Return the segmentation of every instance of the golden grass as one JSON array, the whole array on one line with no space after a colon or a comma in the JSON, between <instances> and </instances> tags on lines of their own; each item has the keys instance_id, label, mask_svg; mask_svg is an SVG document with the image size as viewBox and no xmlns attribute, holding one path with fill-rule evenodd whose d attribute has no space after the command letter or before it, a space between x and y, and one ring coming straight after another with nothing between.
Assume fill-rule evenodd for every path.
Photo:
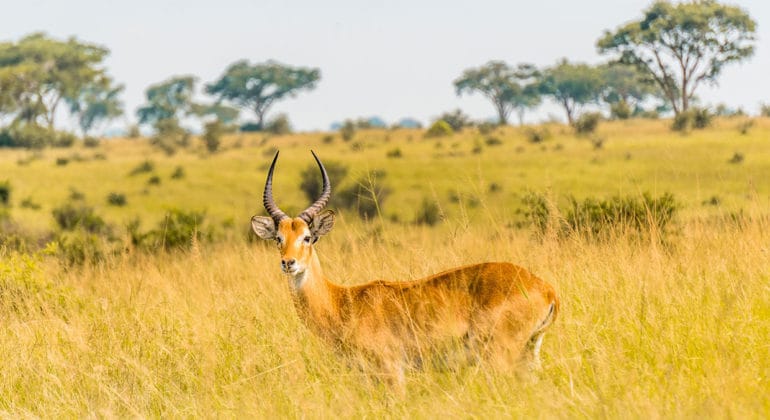
<instances>
[{"instance_id":1,"label":"golden grass","mask_svg":"<svg viewBox=\"0 0 770 420\"><path fill-rule=\"evenodd\" d=\"M555 137L542 146L526 144L517 128L504 130L504 145L473 155L468 144L475 134L441 140L442 149L410 132L370 132L358 134L370 145L355 153L346 142L321 145L321 134L289 136L258 146L259 139L243 139L244 145L206 159L188 152L167 159L141 144L121 140L101 147L108 160L54 166L54 156L73 151L46 151L44 158L21 167L14 162L26 153L1 151L0 172L14 185L13 217L29 226L49 227L51 208L65 200L70 182L80 185L90 202L115 223L136 213L151 222L164 207L206 208L214 218L246 221L259 204L268 147L275 144L285 151L276 175L276 198L289 210L306 204L296 189L299 171L310 162L306 143L318 148L322 158L346 162L356 171L385 167L395 191L385 209L409 220L414 199L435 191L449 219L434 229L378 220L367 224L343 213L333 231L316 245L327 275L345 285L375 279L414 279L452 266L491 260L514 261L554 284L562 300L562 314L544 340L544 369L537 382L524 382L477 365L454 371L432 369L407 375L407 395L401 399L343 361L301 325L292 307L286 279L279 273L277 252L272 245L235 240L196 245L189 251L151 255L132 250L95 265L67 269L45 254L20 255L0 250L0 415L10 417L242 417L543 417L686 418L699 417L768 418L770 412L770 225L767 218L768 172L767 135L770 123L759 119L748 136L739 136L729 120L710 130L683 137L669 133L664 123L636 122L602 125L608 144L600 152L552 127ZM521 186L583 196L634 192L652 187L670 191L686 205L675 233L664 241L623 238L607 241L535 239L528 231L507 227L507 219ZM147 157L157 162L164 182L144 195L144 180L125 175ZM478 192L479 207L443 202L446 191L465 178L462 193ZM111 208L99 203L114 188L129 192L127 208ZM39 211L18 208L19 199L31 195L45 207ZM176 165L185 166L188 176L176 186L167 176ZM701 200L713 194L723 198L723 206L701 206ZM740 166L726 163L734 150L747 156ZM503 182L501 195L485 191L488 181ZM724 215L741 208L746 216L737 223ZM386 150L401 147L403 159L387 159ZM463 157L435 156L452 150L455 141Z\"/></svg>"}]
</instances>

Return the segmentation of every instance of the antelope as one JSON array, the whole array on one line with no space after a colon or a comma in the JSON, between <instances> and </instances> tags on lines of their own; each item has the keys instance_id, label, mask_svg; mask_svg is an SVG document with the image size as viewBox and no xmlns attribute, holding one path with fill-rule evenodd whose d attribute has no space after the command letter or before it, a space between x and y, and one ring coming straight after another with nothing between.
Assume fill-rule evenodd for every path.
<instances>
[{"instance_id":1,"label":"antelope","mask_svg":"<svg viewBox=\"0 0 770 420\"><path fill-rule=\"evenodd\" d=\"M317 155L311 151L321 173L323 185L320 197L296 217L291 218L276 205L272 192L273 175L278 156L277 152L269 168L263 194L263 204L269 216L254 216L251 220L252 229L262 240L275 240L280 251L280 267L288 277L296 311L308 328L338 350L359 355L372 364L387 381L402 389L405 383L404 369L418 364L444 342L458 343L475 360L486 360L502 368L526 366L528 371L539 369L541 347L545 331L555 320L559 311L559 300L552 286L521 267L507 262L487 262L457 267L421 279L409 281L390 281L378 280L347 287L329 280L324 274L314 245L323 236L329 233L335 223L334 211L324 209L331 196L331 186L326 170Z\"/></svg>"}]
</instances>

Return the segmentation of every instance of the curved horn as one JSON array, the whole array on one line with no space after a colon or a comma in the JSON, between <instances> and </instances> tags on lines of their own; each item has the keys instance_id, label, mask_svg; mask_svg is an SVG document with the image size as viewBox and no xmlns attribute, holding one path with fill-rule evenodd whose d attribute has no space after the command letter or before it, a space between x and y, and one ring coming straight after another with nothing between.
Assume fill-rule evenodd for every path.
<instances>
[{"instance_id":1,"label":"curved horn","mask_svg":"<svg viewBox=\"0 0 770 420\"><path fill-rule=\"evenodd\" d=\"M328 175L322 163L315 153L311 149L311 152L317 163L321 171L323 180L323 186L321 196L309 207L301 213L298 217L305 221L306 223L310 224L313 219L327 204L331 196L331 187Z\"/></svg>"},{"instance_id":2,"label":"curved horn","mask_svg":"<svg viewBox=\"0 0 770 420\"><path fill-rule=\"evenodd\" d=\"M263 203L265 208L277 226L281 220L290 218L276 205L272 195L272 179L275 166L278 158L279 152L277 151L270 167L265 185L263 197Z\"/></svg>"}]
</instances>

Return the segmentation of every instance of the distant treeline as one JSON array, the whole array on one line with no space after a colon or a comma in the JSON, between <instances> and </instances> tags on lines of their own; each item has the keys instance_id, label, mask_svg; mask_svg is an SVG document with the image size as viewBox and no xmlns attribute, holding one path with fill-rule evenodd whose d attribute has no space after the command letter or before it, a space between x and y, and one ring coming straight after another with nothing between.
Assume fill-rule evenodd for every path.
<instances>
[{"instance_id":1,"label":"distant treeline","mask_svg":"<svg viewBox=\"0 0 770 420\"><path fill-rule=\"evenodd\" d=\"M680 3L657 1L644 10L641 18L604 33L596 43L599 52L609 57L609 62L594 66L562 59L552 66L541 68L524 63L512 66L502 61L491 61L479 67L468 69L453 82L457 95L481 93L495 106L498 124L507 124L512 111L522 123L525 111L537 108L546 97L563 107L569 124L577 125L582 109L591 104L612 118L655 117L662 113L673 113L680 126L690 126L699 113L710 112L726 114L743 112L721 106L714 110L694 109L697 89L705 83L716 83L725 65L746 60L753 55L756 23L743 9L709 0ZM103 63L109 52L106 48L73 38L58 40L35 32L15 42L0 42L0 147L40 147L72 144L76 136L56 132L55 120L64 108L77 122L83 138L87 138L96 127L126 114L120 97L125 87L112 79ZM146 102L136 112L138 124L153 128L155 143L168 151L187 141L189 133L179 125L182 118L199 117L211 136L229 130L286 132L292 130L285 114L267 119L270 108L278 101L315 88L322 76L318 68L291 66L270 60L258 63L241 60L229 65L218 79L205 84L203 89L210 99L202 104L192 100L199 80L191 75L174 76L146 88ZM342 128L386 125L379 118L336 124ZM420 125L415 119L405 118L396 125L413 128ZM253 114L251 119L241 119L241 110ZM131 126L127 132L137 135L139 126ZM770 114L770 106L762 106L762 113Z\"/></svg>"}]
</instances>

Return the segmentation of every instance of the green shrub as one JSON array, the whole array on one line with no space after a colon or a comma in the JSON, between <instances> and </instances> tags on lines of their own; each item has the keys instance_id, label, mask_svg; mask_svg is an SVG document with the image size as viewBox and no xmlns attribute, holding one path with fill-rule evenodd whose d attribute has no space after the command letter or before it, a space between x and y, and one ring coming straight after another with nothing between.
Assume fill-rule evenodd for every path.
<instances>
[{"instance_id":1,"label":"green shrub","mask_svg":"<svg viewBox=\"0 0 770 420\"><path fill-rule=\"evenodd\" d=\"M320 195L322 190L322 180L318 166L314 163L310 163L300 174L301 181L299 187L304 194L307 201L311 203L315 201ZM341 186L348 173L348 167L336 161L330 161L323 164L326 170L330 180L331 185L336 186ZM328 205L332 207L340 207L339 199L337 194L333 194Z\"/></svg>"},{"instance_id":2,"label":"green shrub","mask_svg":"<svg viewBox=\"0 0 770 420\"><path fill-rule=\"evenodd\" d=\"M269 132L276 135L284 135L289 134L293 131L289 120L287 114L279 114L273 118L266 123L265 127L265 131Z\"/></svg>"},{"instance_id":3,"label":"green shrub","mask_svg":"<svg viewBox=\"0 0 770 420\"><path fill-rule=\"evenodd\" d=\"M602 118L602 114L595 112L588 112L580 116L574 123L574 127L578 135L586 135L594 133L598 127L599 123Z\"/></svg>"},{"instance_id":4,"label":"green shrub","mask_svg":"<svg viewBox=\"0 0 770 420\"><path fill-rule=\"evenodd\" d=\"M141 131L138 125L134 124L133 124L129 126L127 133L127 137L130 139L135 139L140 137L141 135Z\"/></svg>"},{"instance_id":5,"label":"green shrub","mask_svg":"<svg viewBox=\"0 0 770 420\"><path fill-rule=\"evenodd\" d=\"M65 157L58 157L57 159L56 157L55 164L58 166L67 166L70 161L70 159Z\"/></svg>"},{"instance_id":6,"label":"green shrub","mask_svg":"<svg viewBox=\"0 0 770 420\"><path fill-rule=\"evenodd\" d=\"M387 152L386 156L389 158L399 158L404 157L400 148L396 148Z\"/></svg>"},{"instance_id":7,"label":"green shrub","mask_svg":"<svg viewBox=\"0 0 770 420\"><path fill-rule=\"evenodd\" d=\"M610 112L611 118L615 119L624 120L630 118L632 114L632 110L626 101L619 101L610 104Z\"/></svg>"},{"instance_id":8,"label":"green shrub","mask_svg":"<svg viewBox=\"0 0 770 420\"><path fill-rule=\"evenodd\" d=\"M82 265L88 263L97 263L103 260L108 254L106 240L98 235L87 231L72 231L60 234L57 239L57 251L56 255L68 265L72 266L77 265Z\"/></svg>"},{"instance_id":9,"label":"green shrub","mask_svg":"<svg viewBox=\"0 0 770 420\"><path fill-rule=\"evenodd\" d=\"M714 115L708 108L693 108L692 111L694 116L693 119L693 127L696 129L702 129L706 128L711 125L713 121Z\"/></svg>"},{"instance_id":10,"label":"green shrub","mask_svg":"<svg viewBox=\"0 0 770 420\"><path fill-rule=\"evenodd\" d=\"M157 175L153 175L149 178L148 179L147 184L150 185L160 185L161 183L161 178Z\"/></svg>"},{"instance_id":11,"label":"green shrub","mask_svg":"<svg viewBox=\"0 0 770 420\"><path fill-rule=\"evenodd\" d=\"M768 104L760 103L760 116L766 117L770 117L770 104Z\"/></svg>"},{"instance_id":12,"label":"green shrub","mask_svg":"<svg viewBox=\"0 0 770 420\"><path fill-rule=\"evenodd\" d=\"M639 196L616 196L605 199L587 198L581 201L569 196L569 205L565 211L559 211L563 218L559 218L552 214L553 208L542 195L532 194L524 197L525 210L524 215L541 235L547 232L551 225L560 236L568 236L572 234L579 234L594 238L606 237L613 232L631 230L643 235L653 230L662 235L666 233L667 227L674 217L679 206L671 193L666 193L659 197L653 197L647 192Z\"/></svg>"},{"instance_id":13,"label":"green shrub","mask_svg":"<svg viewBox=\"0 0 770 420\"><path fill-rule=\"evenodd\" d=\"M121 193L113 192L108 193L107 202L109 205L118 206L125 206L127 202L125 194Z\"/></svg>"},{"instance_id":14,"label":"green shrub","mask_svg":"<svg viewBox=\"0 0 770 420\"><path fill-rule=\"evenodd\" d=\"M29 149L41 149L47 146L52 145L56 142L56 132L35 124L27 124L14 126L4 129L0 133L0 147L28 148Z\"/></svg>"},{"instance_id":15,"label":"green shrub","mask_svg":"<svg viewBox=\"0 0 770 420\"><path fill-rule=\"evenodd\" d=\"M205 233L202 229L205 217L205 212L187 211L176 209L171 209L167 213L156 229L152 230L141 237L140 242L152 248L165 250L189 248L192 244L194 239L197 241L210 239L211 233Z\"/></svg>"},{"instance_id":16,"label":"green shrub","mask_svg":"<svg viewBox=\"0 0 770 420\"><path fill-rule=\"evenodd\" d=\"M204 131L202 138L206 148L209 153L216 153L220 147L221 141L221 137L225 130L225 128L221 121L215 120L204 125Z\"/></svg>"},{"instance_id":17,"label":"green shrub","mask_svg":"<svg viewBox=\"0 0 770 420\"><path fill-rule=\"evenodd\" d=\"M140 174L153 172L155 168L154 162L149 160L145 160L137 166L131 170L129 174L131 176Z\"/></svg>"},{"instance_id":18,"label":"green shrub","mask_svg":"<svg viewBox=\"0 0 770 420\"><path fill-rule=\"evenodd\" d=\"M526 129L524 133L527 139L531 143L541 143L547 140L551 137L550 131L545 127L541 127L539 128L530 128Z\"/></svg>"},{"instance_id":19,"label":"green shrub","mask_svg":"<svg viewBox=\"0 0 770 420\"><path fill-rule=\"evenodd\" d=\"M461 131L463 128L468 127L473 125L471 118L467 115L463 113L459 108L451 112L446 112L440 115L437 119L445 122L452 128L453 132Z\"/></svg>"},{"instance_id":20,"label":"green shrub","mask_svg":"<svg viewBox=\"0 0 770 420\"><path fill-rule=\"evenodd\" d=\"M744 157L743 153L735 152L733 156L728 160L728 163L734 164L738 164L743 162L744 161Z\"/></svg>"},{"instance_id":21,"label":"green shrub","mask_svg":"<svg viewBox=\"0 0 770 420\"><path fill-rule=\"evenodd\" d=\"M500 139L496 137L489 137L485 140L485 144L488 146L498 146L503 144L503 141Z\"/></svg>"},{"instance_id":22,"label":"green shrub","mask_svg":"<svg viewBox=\"0 0 770 420\"><path fill-rule=\"evenodd\" d=\"M185 172L183 167L181 166L177 166L171 176L172 179L181 179L185 177Z\"/></svg>"},{"instance_id":23,"label":"green shrub","mask_svg":"<svg viewBox=\"0 0 770 420\"><path fill-rule=\"evenodd\" d=\"M379 170L375 170L359 178L356 183L349 187L341 190L337 195L336 202L340 208L354 210L362 218L366 220L370 220L382 213L383 206L391 191L389 187L385 185L384 180L386 176L385 171Z\"/></svg>"},{"instance_id":24,"label":"green shrub","mask_svg":"<svg viewBox=\"0 0 770 420\"><path fill-rule=\"evenodd\" d=\"M348 119L344 121L343 125L340 127L339 131L342 138L345 142L351 141L354 137L356 133L356 126L353 121Z\"/></svg>"},{"instance_id":25,"label":"green shrub","mask_svg":"<svg viewBox=\"0 0 770 420\"><path fill-rule=\"evenodd\" d=\"M38 203L34 201L31 197L27 197L20 202L20 207L25 208L33 210L37 210L41 209L42 206Z\"/></svg>"},{"instance_id":26,"label":"green shrub","mask_svg":"<svg viewBox=\"0 0 770 420\"><path fill-rule=\"evenodd\" d=\"M424 197L420 206L417 211L414 221L416 224L423 225L434 226L442 220L442 217L439 205L434 200Z\"/></svg>"},{"instance_id":27,"label":"green shrub","mask_svg":"<svg viewBox=\"0 0 770 420\"><path fill-rule=\"evenodd\" d=\"M425 138L432 138L450 136L454 134L454 131L450 124L443 120L436 120L428 129L425 134Z\"/></svg>"},{"instance_id":28,"label":"green shrub","mask_svg":"<svg viewBox=\"0 0 770 420\"><path fill-rule=\"evenodd\" d=\"M71 203L68 203L53 209L52 214L57 224L62 230L69 231L80 229L93 233L103 233L107 231L108 227L104 220L94 212L93 208L85 206L76 206Z\"/></svg>"},{"instance_id":29,"label":"green shrub","mask_svg":"<svg viewBox=\"0 0 770 420\"><path fill-rule=\"evenodd\" d=\"M67 132L62 131L60 132L53 132L53 139L52 146L57 147L65 148L73 146L77 140L77 138L74 134Z\"/></svg>"},{"instance_id":30,"label":"green shrub","mask_svg":"<svg viewBox=\"0 0 770 420\"><path fill-rule=\"evenodd\" d=\"M6 180L4 181L0 181L0 206L6 207L10 205L11 194L12 190L11 186L10 181Z\"/></svg>"},{"instance_id":31,"label":"green shrub","mask_svg":"<svg viewBox=\"0 0 770 420\"><path fill-rule=\"evenodd\" d=\"M190 136L189 132L180 126L176 119L167 119L159 120L155 125L156 134L150 139L150 143L163 151L169 156L174 154L178 148L184 148L189 146L190 142Z\"/></svg>"},{"instance_id":32,"label":"green shrub","mask_svg":"<svg viewBox=\"0 0 770 420\"><path fill-rule=\"evenodd\" d=\"M480 123L476 126L480 134L485 135L491 134L498 126L497 124L490 122L486 121Z\"/></svg>"},{"instance_id":33,"label":"green shrub","mask_svg":"<svg viewBox=\"0 0 770 420\"><path fill-rule=\"evenodd\" d=\"M685 132L691 129L702 129L710 126L713 121L714 116L708 108L701 108L693 107L685 111L680 113L674 117L672 124L672 130Z\"/></svg>"}]
</instances>

